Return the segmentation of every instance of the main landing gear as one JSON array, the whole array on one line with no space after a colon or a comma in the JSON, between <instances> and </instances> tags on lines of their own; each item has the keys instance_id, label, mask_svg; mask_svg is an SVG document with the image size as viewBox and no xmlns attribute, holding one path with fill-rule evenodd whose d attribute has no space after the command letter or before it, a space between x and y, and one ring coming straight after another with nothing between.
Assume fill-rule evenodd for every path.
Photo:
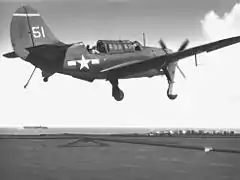
<instances>
[{"instance_id":1,"label":"main landing gear","mask_svg":"<svg viewBox=\"0 0 240 180\"><path fill-rule=\"evenodd\" d=\"M165 67L164 66L163 70L167 78L168 84L167 94L168 98L172 100L176 99L178 95L176 94L174 94L173 87L174 87L174 83L173 79L174 75L175 72L171 72L173 73L172 76L170 74L167 68Z\"/></svg>"},{"instance_id":2,"label":"main landing gear","mask_svg":"<svg viewBox=\"0 0 240 180\"><path fill-rule=\"evenodd\" d=\"M167 95L169 99L173 100L177 98L178 95L177 94L173 94L173 85L174 83L173 82L169 82L169 86L167 91Z\"/></svg>"},{"instance_id":3,"label":"main landing gear","mask_svg":"<svg viewBox=\"0 0 240 180\"><path fill-rule=\"evenodd\" d=\"M121 101L124 97L124 92L119 88L118 83L118 79L113 79L115 80L109 80L112 86L112 95L116 101Z\"/></svg>"}]
</instances>

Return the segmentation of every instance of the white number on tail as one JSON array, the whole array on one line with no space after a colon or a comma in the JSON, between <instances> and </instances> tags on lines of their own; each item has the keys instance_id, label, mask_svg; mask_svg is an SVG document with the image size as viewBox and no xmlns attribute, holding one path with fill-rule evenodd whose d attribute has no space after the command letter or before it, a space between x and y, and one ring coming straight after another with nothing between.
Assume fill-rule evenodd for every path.
<instances>
[{"instance_id":1,"label":"white number on tail","mask_svg":"<svg viewBox=\"0 0 240 180\"><path fill-rule=\"evenodd\" d=\"M44 29L42 26L34 26L36 27L32 27L32 31L34 39L35 38L41 38L41 37L45 38L45 34Z\"/></svg>"}]
</instances>

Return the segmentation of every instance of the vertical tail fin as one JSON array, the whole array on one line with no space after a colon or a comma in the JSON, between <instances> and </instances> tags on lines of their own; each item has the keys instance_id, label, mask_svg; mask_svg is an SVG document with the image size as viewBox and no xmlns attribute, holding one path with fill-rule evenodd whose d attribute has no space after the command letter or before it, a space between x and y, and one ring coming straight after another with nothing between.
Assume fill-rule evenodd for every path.
<instances>
[{"instance_id":1,"label":"vertical tail fin","mask_svg":"<svg viewBox=\"0 0 240 180\"><path fill-rule=\"evenodd\" d=\"M29 53L24 49L30 47L37 46L45 44L64 44L56 38L42 18L38 11L37 11L29 6L23 6L19 8L18 8L14 14L13 15L10 27L10 30L11 42L15 52L19 57L24 58Z\"/></svg>"}]
</instances>

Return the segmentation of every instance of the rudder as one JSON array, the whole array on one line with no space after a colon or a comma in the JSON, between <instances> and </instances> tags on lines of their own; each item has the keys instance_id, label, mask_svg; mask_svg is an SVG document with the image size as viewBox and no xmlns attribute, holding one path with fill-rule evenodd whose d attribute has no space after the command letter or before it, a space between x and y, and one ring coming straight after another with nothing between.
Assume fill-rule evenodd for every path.
<instances>
[{"instance_id":1,"label":"rudder","mask_svg":"<svg viewBox=\"0 0 240 180\"><path fill-rule=\"evenodd\" d=\"M25 49L30 47L37 46L45 44L64 44L56 38L42 18L38 11L34 9L29 6L23 6L19 8L18 8L14 14L13 15L10 27L10 31L11 41L13 48L17 55L23 58L25 58L28 53Z\"/></svg>"}]
</instances>

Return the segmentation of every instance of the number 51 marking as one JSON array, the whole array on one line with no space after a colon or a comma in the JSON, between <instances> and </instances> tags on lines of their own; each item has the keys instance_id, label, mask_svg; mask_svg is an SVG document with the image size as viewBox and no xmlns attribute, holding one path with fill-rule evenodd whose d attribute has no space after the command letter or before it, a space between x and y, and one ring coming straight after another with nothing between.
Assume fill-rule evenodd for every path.
<instances>
[{"instance_id":1,"label":"number 51 marking","mask_svg":"<svg viewBox=\"0 0 240 180\"><path fill-rule=\"evenodd\" d=\"M41 37L45 38L46 37L45 34L43 26L34 26L33 28L32 26L32 31L34 39L35 38L41 38Z\"/></svg>"}]
</instances>

